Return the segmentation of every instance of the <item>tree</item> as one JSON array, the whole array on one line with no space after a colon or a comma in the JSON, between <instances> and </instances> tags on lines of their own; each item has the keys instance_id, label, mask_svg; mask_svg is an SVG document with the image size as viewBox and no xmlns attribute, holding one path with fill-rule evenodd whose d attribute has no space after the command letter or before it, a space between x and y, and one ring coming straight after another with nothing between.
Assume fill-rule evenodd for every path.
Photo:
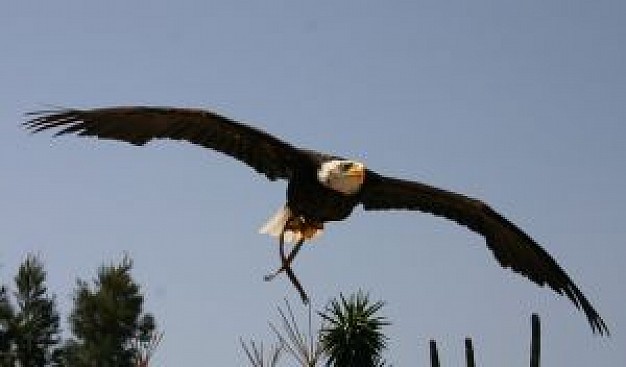
<instances>
[{"instance_id":1,"label":"tree","mask_svg":"<svg viewBox=\"0 0 626 367\"><path fill-rule=\"evenodd\" d=\"M252 367L276 367L284 350L284 346L281 344L277 344L271 347L268 353L266 354L263 343L257 344L252 340L247 344L240 338L240 343Z\"/></svg>"},{"instance_id":2,"label":"tree","mask_svg":"<svg viewBox=\"0 0 626 367\"><path fill-rule=\"evenodd\" d=\"M281 317L282 323L282 331L272 323L269 325L278 339L280 344L289 354L292 358L296 360L298 366L307 367L315 367L322 363L325 357L323 348L318 339L317 335L313 335L312 329L311 306L308 306L308 332L302 331L299 327L289 302L285 301L286 307L286 312L278 306L278 311Z\"/></svg>"},{"instance_id":3,"label":"tree","mask_svg":"<svg viewBox=\"0 0 626 367\"><path fill-rule=\"evenodd\" d=\"M382 357L382 352L386 347L387 338L382 332L382 327L390 325L386 318L377 315L384 305L383 301L370 302L368 295L360 291L346 299L343 295L330 301L323 312L317 312L323 322L321 331L312 333L311 309L309 305L308 332L303 332L299 326L290 305L287 301L285 309L278 308L282 323L281 328L269 323L279 343L266 354L262 344L252 342L248 345L241 340L242 347L251 365L255 367L272 367L278 365L279 357L285 354L295 360L292 365L311 367L322 365L340 367L381 367L386 365Z\"/></svg>"},{"instance_id":4,"label":"tree","mask_svg":"<svg viewBox=\"0 0 626 367\"><path fill-rule=\"evenodd\" d=\"M57 311L54 297L48 294L48 290L45 284L46 276L42 262L35 256L29 254L26 259L21 265L15 278L16 290L13 294L15 299L15 305L10 301L8 289L4 285L0 289L0 363L4 366L47 366L51 364L58 354L57 346L60 340L59 315Z\"/></svg>"},{"instance_id":5,"label":"tree","mask_svg":"<svg viewBox=\"0 0 626 367\"><path fill-rule=\"evenodd\" d=\"M322 364L325 358L324 351L317 337L319 335L313 335L312 329L311 306L308 306L308 331L306 332L301 330L289 302L285 301L285 310L278 306L278 311L281 318L281 327L276 326L270 322L270 327L277 339L277 343L266 353L263 347L263 343L256 343L252 340L248 346L241 338L240 340L242 347L250 363L254 367L276 367L281 357L285 354L294 360L295 365L303 367L315 367Z\"/></svg>"},{"instance_id":6,"label":"tree","mask_svg":"<svg viewBox=\"0 0 626 367\"><path fill-rule=\"evenodd\" d=\"M143 313L143 296L138 285L131 277L132 261L126 256L119 265L101 266L92 288L86 281L78 280L74 298L74 307L69 318L74 338L67 341L65 348L63 364L74 367L87 366L133 367L147 363L141 349L142 343L155 339L156 324L152 315Z\"/></svg>"},{"instance_id":7,"label":"tree","mask_svg":"<svg viewBox=\"0 0 626 367\"><path fill-rule=\"evenodd\" d=\"M357 366L364 367L385 365L381 353L386 347L386 337L382 332L382 328L389 324L384 317L376 315L385 304L381 301L371 303L367 294L360 291L346 299L341 293L339 299L333 299L320 315L325 323L321 330L320 338L328 357L328 365L339 367L348 367Z\"/></svg>"},{"instance_id":8,"label":"tree","mask_svg":"<svg viewBox=\"0 0 626 367\"><path fill-rule=\"evenodd\" d=\"M8 296L8 290L3 284L0 288L0 366L8 366L13 365L12 342L12 334L14 314L14 310Z\"/></svg>"},{"instance_id":9,"label":"tree","mask_svg":"<svg viewBox=\"0 0 626 367\"><path fill-rule=\"evenodd\" d=\"M42 263L35 255L29 255L19 269L15 279L17 289L15 296L17 303L17 312L14 318L14 325L15 329L13 333L17 360L21 366L42 366L50 364L55 354L54 350L60 339L59 315L56 309L54 297L49 295L45 284L46 276Z\"/></svg>"}]
</instances>

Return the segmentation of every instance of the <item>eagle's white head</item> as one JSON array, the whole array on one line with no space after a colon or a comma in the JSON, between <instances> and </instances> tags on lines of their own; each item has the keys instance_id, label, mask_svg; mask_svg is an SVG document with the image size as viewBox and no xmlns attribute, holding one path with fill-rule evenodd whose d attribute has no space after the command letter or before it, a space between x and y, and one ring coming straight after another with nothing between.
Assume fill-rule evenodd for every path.
<instances>
[{"instance_id":1,"label":"eagle's white head","mask_svg":"<svg viewBox=\"0 0 626 367\"><path fill-rule=\"evenodd\" d=\"M365 178L365 165L359 162L348 160L331 160L326 162L322 163L317 173L318 179L324 186L341 193L348 195L356 194L360 190Z\"/></svg>"}]
</instances>

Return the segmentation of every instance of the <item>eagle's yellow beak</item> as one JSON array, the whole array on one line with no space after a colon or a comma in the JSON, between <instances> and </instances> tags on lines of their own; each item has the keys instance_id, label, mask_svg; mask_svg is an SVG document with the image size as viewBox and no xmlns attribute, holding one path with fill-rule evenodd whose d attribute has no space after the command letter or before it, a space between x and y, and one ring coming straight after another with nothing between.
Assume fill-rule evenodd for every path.
<instances>
[{"instance_id":1,"label":"eagle's yellow beak","mask_svg":"<svg viewBox=\"0 0 626 367\"><path fill-rule=\"evenodd\" d=\"M357 164L355 163L345 174L346 176L363 178L365 174L365 170L363 165L361 164Z\"/></svg>"},{"instance_id":2,"label":"eagle's yellow beak","mask_svg":"<svg viewBox=\"0 0 626 367\"><path fill-rule=\"evenodd\" d=\"M360 186L364 181L365 173L365 168L363 164L355 163L351 168L344 173L344 177L345 177L354 185Z\"/></svg>"}]
</instances>

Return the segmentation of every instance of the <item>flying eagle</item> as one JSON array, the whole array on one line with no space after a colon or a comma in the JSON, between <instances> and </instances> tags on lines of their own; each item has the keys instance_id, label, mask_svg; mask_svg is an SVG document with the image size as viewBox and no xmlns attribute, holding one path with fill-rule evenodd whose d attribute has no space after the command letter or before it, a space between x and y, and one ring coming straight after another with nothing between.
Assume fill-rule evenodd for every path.
<instances>
[{"instance_id":1,"label":"flying eagle","mask_svg":"<svg viewBox=\"0 0 626 367\"><path fill-rule=\"evenodd\" d=\"M124 141L136 145L143 145L152 140L162 138L185 141L221 152L245 163L271 180L283 179L288 181L286 204L259 231L279 238L281 262L279 269L267 276L266 281L285 271L306 302L306 295L289 266L304 242L320 234L326 222L339 221L347 218L356 206L361 205L366 210L387 210L394 209L415 210L443 217L465 226L484 237L487 245L501 266L521 274L540 286L547 285L557 293L566 295L576 307L584 312L594 333L609 335L608 328L599 314L563 269L543 248L521 229L480 200L417 182L384 176L365 167L363 163L296 147L254 127L232 120L210 111L194 109L150 107L112 107L86 110L74 109L63 109L30 113L31 119L23 124L32 132L58 128L56 135L72 134ZM285 242L295 243L287 256L283 247Z\"/></svg>"}]
</instances>

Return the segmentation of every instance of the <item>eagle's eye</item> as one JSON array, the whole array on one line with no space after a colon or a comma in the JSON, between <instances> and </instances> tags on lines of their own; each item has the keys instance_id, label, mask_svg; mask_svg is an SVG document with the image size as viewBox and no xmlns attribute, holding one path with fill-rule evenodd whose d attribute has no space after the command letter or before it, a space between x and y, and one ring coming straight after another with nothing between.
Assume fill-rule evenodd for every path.
<instances>
[{"instance_id":1,"label":"eagle's eye","mask_svg":"<svg viewBox=\"0 0 626 367\"><path fill-rule=\"evenodd\" d=\"M343 172L349 171L349 170L353 168L354 164L353 162L343 162L340 167Z\"/></svg>"}]
</instances>

